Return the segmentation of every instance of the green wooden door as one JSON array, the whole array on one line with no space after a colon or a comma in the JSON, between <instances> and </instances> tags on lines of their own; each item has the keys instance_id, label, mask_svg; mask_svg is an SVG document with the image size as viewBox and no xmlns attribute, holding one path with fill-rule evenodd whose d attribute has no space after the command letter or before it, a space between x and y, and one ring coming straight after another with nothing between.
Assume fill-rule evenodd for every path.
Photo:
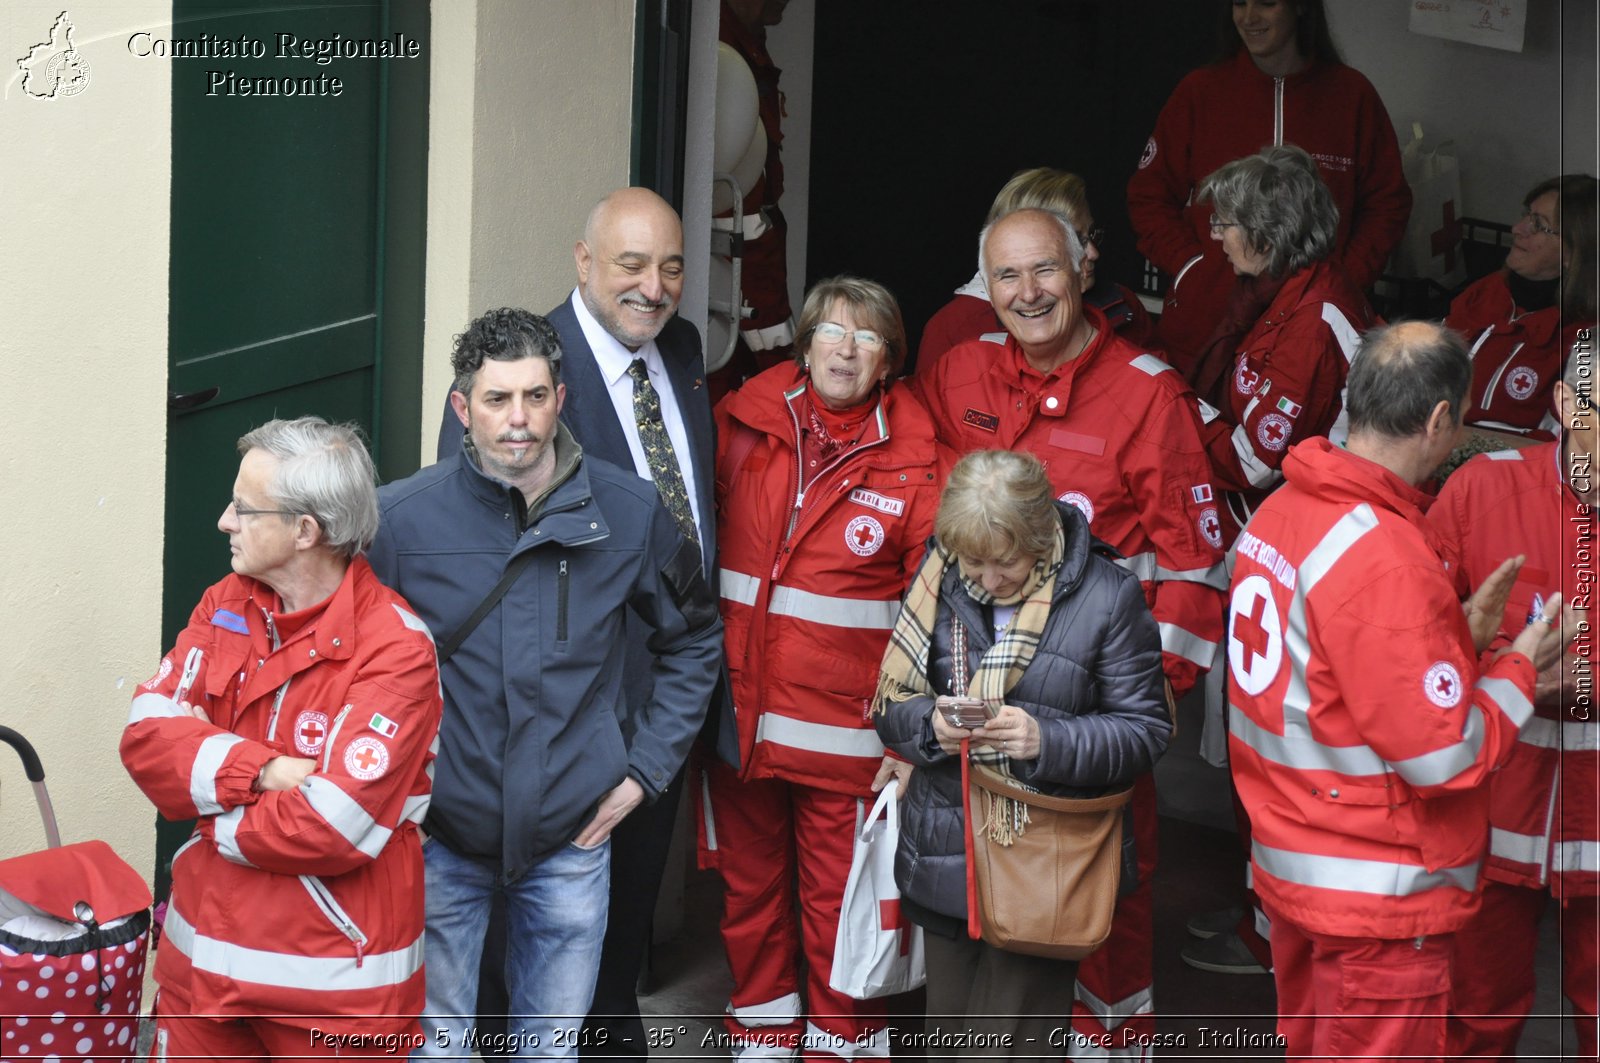
<instances>
[{"instance_id":1,"label":"green wooden door","mask_svg":"<svg viewBox=\"0 0 1600 1063\"><path fill-rule=\"evenodd\" d=\"M169 385L163 601L163 643L169 647L205 588L228 572L227 540L215 527L237 471L236 438L265 420L311 413L364 426L386 479L413 471L419 451L422 282L426 157L428 40L426 0L351 0L323 7L175 0L172 37L260 41L264 58L173 61ZM338 58L321 66L313 59L278 58L280 32L305 42L417 41L417 58ZM167 861L189 826L166 824L158 831L157 894L167 891ZM227 95L227 86L268 78L276 94ZM301 93L306 78L318 80L324 91ZM325 91L334 76L343 84L338 96ZM234 73L218 86L210 70ZM288 96L284 78L298 82Z\"/></svg>"}]
</instances>

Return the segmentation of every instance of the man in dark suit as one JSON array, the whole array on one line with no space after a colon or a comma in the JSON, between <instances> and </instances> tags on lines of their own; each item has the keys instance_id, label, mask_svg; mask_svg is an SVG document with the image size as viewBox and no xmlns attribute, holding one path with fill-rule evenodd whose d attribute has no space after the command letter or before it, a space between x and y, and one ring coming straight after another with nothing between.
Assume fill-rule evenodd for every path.
<instances>
[{"instance_id":1,"label":"man in dark suit","mask_svg":"<svg viewBox=\"0 0 1600 1063\"><path fill-rule=\"evenodd\" d=\"M566 399L561 416L586 452L653 480L685 533L698 539L708 580L714 578L715 543L713 426L699 334L693 325L675 315L684 277L682 224L669 203L645 188L624 188L609 195L593 208L574 251L579 284L568 298L546 316L560 336ZM597 987L580 1046L583 1054L645 1059L647 1050L635 992L676 814L683 775L679 776L655 804L634 809L613 832L610 908ZM625 698L631 706L649 703L652 661L638 617L629 616ZM491 922L479 1006L483 1015L504 1013L503 930ZM439 458L454 454L463 444L462 424L447 404L438 443Z\"/></svg>"}]
</instances>

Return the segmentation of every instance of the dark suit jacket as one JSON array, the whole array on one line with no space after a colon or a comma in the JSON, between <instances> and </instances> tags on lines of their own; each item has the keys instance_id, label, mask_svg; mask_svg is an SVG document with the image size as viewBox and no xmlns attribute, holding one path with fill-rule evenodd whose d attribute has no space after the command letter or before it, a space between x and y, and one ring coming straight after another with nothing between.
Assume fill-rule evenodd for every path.
<instances>
[{"instance_id":1,"label":"dark suit jacket","mask_svg":"<svg viewBox=\"0 0 1600 1063\"><path fill-rule=\"evenodd\" d=\"M704 569L713 596L718 594L716 570L715 437L699 333L692 324L675 315L657 337L657 346L672 386L689 443L689 462L694 472ZM626 469L634 469L633 458L606 387L571 302L580 296L576 292L547 315L559 336L562 347L561 377L567 392L561 417L587 453ZM646 633L639 618L631 615L627 635L632 650L626 660L625 687L628 705L647 705L653 683L650 671L653 657L645 650ZM436 451L441 461L462 449L463 429L447 397ZM632 722L623 720L624 734L631 738Z\"/></svg>"}]
</instances>

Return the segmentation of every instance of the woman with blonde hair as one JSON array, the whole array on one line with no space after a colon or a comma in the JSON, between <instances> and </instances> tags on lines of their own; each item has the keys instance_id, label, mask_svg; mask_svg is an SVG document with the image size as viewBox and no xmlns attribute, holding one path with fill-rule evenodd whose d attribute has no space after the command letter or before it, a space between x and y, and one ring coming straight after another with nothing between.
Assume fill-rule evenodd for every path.
<instances>
[{"instance_id":1,"label":"woman with blonde hair","mask_svg":"<svg viewBox=\"0 0 1600 1063\"><path fill-rule=\"evenodd\" d=\"M970 738L971 755L1028 789L1059 796L1092 797L1127 786L1160 758L1170 733L1159 634L1136 577L1118 567L1075 507L1055 500L1050 481L1036 456L1010 451L978 451L957 462L940 502L935 539L910 588L885 655L874 706L877 731L887 748L915 766L903 807L896 873L905 915L925 929L929 1028L971 1027L976 1033L1011 1034L1012 1055L1035 1055L1072 1008L1076 963L1006 952L969 938L961 741ZM940 694L981 700L983 722L972 728L954 725L935 705ZM1134 874L1133 831L1124 831L1123 876ZM984 1052L995 1053L997 1038L989 1037Z\"/></svg>"}]
</instances>

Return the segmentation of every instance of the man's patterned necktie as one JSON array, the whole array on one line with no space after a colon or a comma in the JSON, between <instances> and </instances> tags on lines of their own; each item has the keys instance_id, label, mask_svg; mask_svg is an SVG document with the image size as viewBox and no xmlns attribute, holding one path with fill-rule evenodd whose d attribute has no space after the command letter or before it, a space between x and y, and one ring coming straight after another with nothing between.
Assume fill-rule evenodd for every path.
<instances>
[{"instance_id":1,"label":"man's patterned necktie","mask_svg":"<svg viewBox=\"0 0 1600 1063\"><path fill-rule=\"evenodd\" d=\"M638 433L652 477L662 502L677 522L684 536L696 547L700 544L682 473L672 444L663 422L659 396L650 381L644 360L640 357L630 364L628 371L634 382L633 403Z\"/></svg>"}]
</instances>

